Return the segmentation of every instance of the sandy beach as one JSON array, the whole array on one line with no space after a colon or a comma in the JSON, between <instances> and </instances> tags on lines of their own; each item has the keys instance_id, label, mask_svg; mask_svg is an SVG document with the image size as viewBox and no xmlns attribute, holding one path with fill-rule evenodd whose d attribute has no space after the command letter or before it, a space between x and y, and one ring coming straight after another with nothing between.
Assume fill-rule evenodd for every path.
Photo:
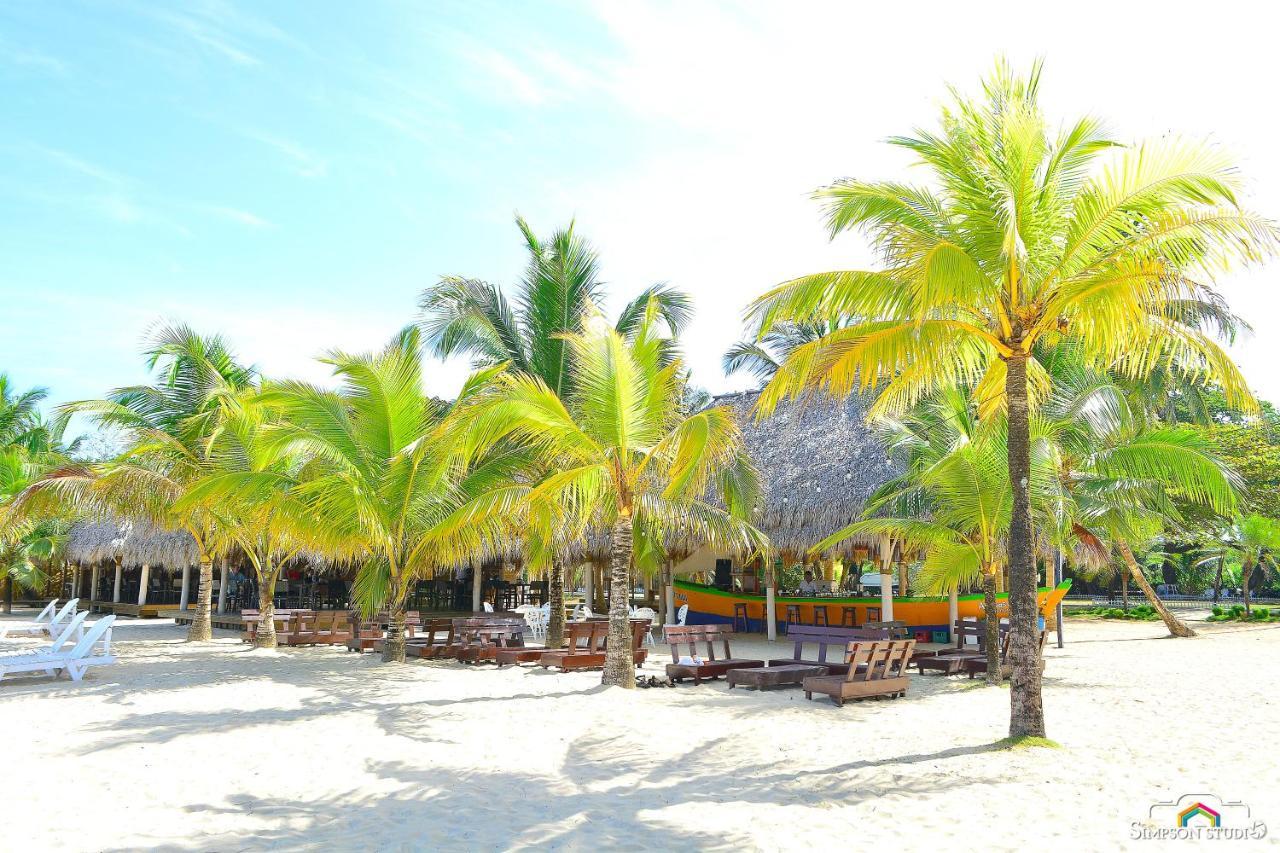
<instances>
[{"instance_id":1,"label":"sandy beach","mask_svg":"<svg viewBox=\"0 0 1280 853\"><path fill-rule=\"evenodd\" d=\"M1280 653L1280 626L1198 625L1204 636L1187 642L1164 639L1161 625L1069 620L1067 647L1049 649L1044 693L1050 733L1064 748L1005 750L996 744L1007 732L1008 692L962 678L914 677L907 699L855 702L840 708L790 689L761 693L712 685L629 691L599 688L598 674L425 662L383 667L375 657L326 648L255 652L224 631L213 645L185 645L182 628L157 620L121 623L115 635L119 662L78 684L41 678L0 683L0 726L5 732L6 811L12 816L3 846L16 850L175 850L788 849L849 844L939 850L978 840L987 848L1149 849L1151 841L1129 841L1131 822L1146 819L1150 804L1197 792L1243 802L1280 833L1280 771L1271 753L1280 733L1273 700L1280 678L1264 661ZM759 639L734 645L737 656L764 657L770 650ZM659 674L665 651L661 646L644 670Z\"/></svg>"}]
</instances>

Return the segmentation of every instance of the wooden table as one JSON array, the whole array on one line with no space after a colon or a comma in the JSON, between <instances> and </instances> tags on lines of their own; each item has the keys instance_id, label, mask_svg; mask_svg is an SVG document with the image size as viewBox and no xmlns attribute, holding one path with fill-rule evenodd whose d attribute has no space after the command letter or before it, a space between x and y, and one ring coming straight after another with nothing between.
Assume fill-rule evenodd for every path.
<instances>
[{"instance_id":1,"label":"wooden table","mask_svg":"<svg viewBox=\"0 0 1280 853\"><path fill-rule=\"evenodd\" d=\"M805 677L823 675L829 672L826 667L801 664L786 665L744 669L732 669L725 673L730 690L738 684L751 686L760 689L790 684L800 685Z\"/></svg>"}]
</instances>

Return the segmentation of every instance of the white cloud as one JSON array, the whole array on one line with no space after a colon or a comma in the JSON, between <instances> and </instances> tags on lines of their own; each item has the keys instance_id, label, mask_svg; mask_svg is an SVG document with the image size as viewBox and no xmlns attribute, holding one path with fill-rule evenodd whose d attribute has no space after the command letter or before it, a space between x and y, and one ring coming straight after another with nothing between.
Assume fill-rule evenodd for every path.
<instances>
[{"instance_id":1,"label":"white cloud","mask_svg":"<svg viewBox=\"0 0 1280 853\"><path fill-rule=\"evenodd\" d=\"M284 156L290 163L292 171L299 176L309 178L324 177L328 172L328 164L326 160L314 152L288 139L268 133L250 130L243 132L245 136L268 146Z\"/></svg>"}]
</instances>

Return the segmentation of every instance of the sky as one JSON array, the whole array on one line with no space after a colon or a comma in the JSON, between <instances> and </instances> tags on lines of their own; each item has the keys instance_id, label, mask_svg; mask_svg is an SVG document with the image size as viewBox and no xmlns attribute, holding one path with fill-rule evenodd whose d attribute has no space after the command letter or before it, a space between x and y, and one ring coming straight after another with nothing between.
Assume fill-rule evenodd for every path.
<instances>
[{"instance_id":1,"label":"sky","mask_svg":"<svg viewBox=\"0 0 1280 853\"><path fill-rule=\"evenodd\" d=\"M800 274L874 263L859 235L828 239L811 193L838 177L921 180L908 157L883 140L931 124L950 84L971 91L1001 54L1021 68L1043 57L1042 105L1057 124L1087 113L1105 118L1116 139L1132 141L1170 133L1211 140L1233 154L1248 182L1247 207L1280 218L1280 151L1274 89L1280 67L1272 22L1258 3L882 4L655 2L100 2L3 0L0 13L0 364L19 387L47 386L53 403L100 396L113 387L144 381L141 342L157 321L178 321L228 337L239 355L270 375L324 381L329 371L314 360L327 349L372 350L416 317L418 294L442 275L465 275L514 287L524 261L516 212L544 235L572 220L600 251L613 309L655 281L692 293L698 314L682 343L696 383L717 392L750 387L748 376L724 377L719 357L742 333L742 309L755 294ZM1278 262L1224 277L1221 288L1256 331L1232 350L1260 395L1280 402ZM467 364L431 364L427 381L434 394L456 391Z\"/></svg>"}]
</instances>

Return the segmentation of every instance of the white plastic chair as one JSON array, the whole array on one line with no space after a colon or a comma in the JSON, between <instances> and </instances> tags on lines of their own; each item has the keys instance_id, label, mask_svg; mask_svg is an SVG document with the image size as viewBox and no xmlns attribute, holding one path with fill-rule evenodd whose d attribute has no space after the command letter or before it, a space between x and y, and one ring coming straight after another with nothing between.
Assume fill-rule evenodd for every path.
<instances>
[{"instance_id":1,"label":"white plastic chair","mask_svg":"<svg viewBox=\"0 0 1280 853\"><path fill-rule=\"evenodd\" d=\"M677 610L677 619L676 624L680 626L685 626L689 608L688 604L683 604Z\"/></svg>"},{"instance_id":2,"label":"white plastic chair","mask_svg":"<svg viewBox=\"0 0 1280 853\"><path fill-rule=\"evenodd\" d=\"M650 619L650 627L648 632L646 632L645 641L649 646L656 646L656 642L652 632L654 629L657 615L656 611L651 608L643 607L645 608L632 608L631 617L637 619Z\"/></svg>"},{"instance_id":3,"label":"white plastic chair","mask_svg":"<svg viewBox=\"0 0 1280 853\"><path fill-rule=\"evenodd\" d=\"M482 602L482 606L483 612L490 613L495 612L492 604L486 601L487 602Z\"/></svg>"},{"instance_id":4,"label":"white plastic chair","mask_svg":"<svg viewBox=\"0 0 1280 853\"><path fill-rule=\"evenodd\" d=\"M111 653L111 633L115 615L108 615L95 622L69 650L64 643L56 643L54 648L35 653L0 657L0 680L7 674L21 672L43 672L53 678L65 670L74 682L80 682L89 668L114 663L116 659ZM59 639L64 641L81 626L88 612L77 615L74 626L69 624Z\"/></svg>"},{"instance_id":5,"label":"white plastic chair","mask_svg":"<svg viewBox=\"0 0 1280 853\"><path fill-rule=\"evenodd\" d=\"M544 612L542 608L535 607L524 612L523 616L529 628L532 639L539 642L543 641L546 635L548 626L548 613Z\"/></svg>"},{"instance_id":6,"label":"white plastic chair","mask_svg":"<svg viewBox=\"0 0 1280 853\"><path fill-rule=\"evenodd\" d=\"M584 621L593 617L592 611L589 605L585 604L575 606L572 617L573 621Z\"/></svg>"}]
</instances>

